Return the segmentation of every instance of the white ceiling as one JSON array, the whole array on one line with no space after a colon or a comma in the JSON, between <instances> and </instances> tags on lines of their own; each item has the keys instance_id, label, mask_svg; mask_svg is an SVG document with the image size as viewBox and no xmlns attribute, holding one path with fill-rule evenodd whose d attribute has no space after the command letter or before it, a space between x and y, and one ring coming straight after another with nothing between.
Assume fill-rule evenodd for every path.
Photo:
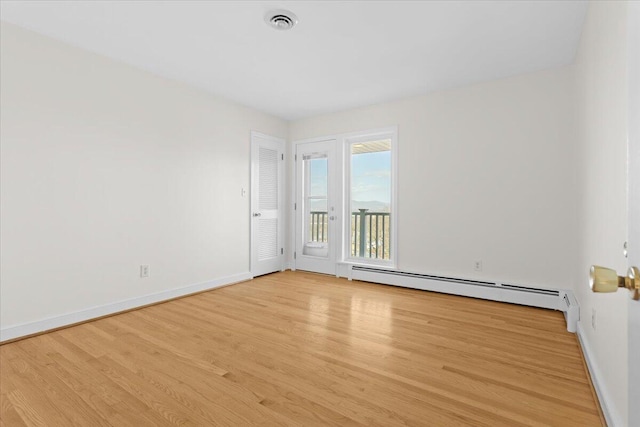
<instances>
[{"instance_id":1,"label":"white ceiling","mask_svg":"<svg viewBox=\"0 0 640 427\"><path fill-rule=\"evenodd\" d=\"M2 0L0 7L1 19L69 43L125 62L160 75L182 81L254 108L288 119L293 119L391 100L423 93L565 65L572 62L578 45L587 5L585 1L301 1L8 1ZM299 24L291 31L277 31L267 26L263 19L265 13L272 8L288 8L298 16Z\"/></svg>"}]
</instances>

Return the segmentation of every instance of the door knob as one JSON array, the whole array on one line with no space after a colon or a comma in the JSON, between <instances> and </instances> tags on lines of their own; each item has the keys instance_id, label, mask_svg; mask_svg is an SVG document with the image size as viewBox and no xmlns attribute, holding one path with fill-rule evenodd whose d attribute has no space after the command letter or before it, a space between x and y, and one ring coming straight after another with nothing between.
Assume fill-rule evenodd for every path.
<instances>
[{"instance_id":1,"label":"door knob","mask_svg":"<svg viewBox=\"0 0 640 427\"><path fill-rule=\"evenodd\" d=\"M253 216L256 217L260 217L261 215L261 213L253 213Z\"/></svg>"},{"instance_id":2,"label":"door knob","mask_svg":"<svg viewBox=\"0 0 640 427\"><path fill-rule=\"evenodd\" d=\"M590 268L590 286L593 292L615 292L620 287L627 288L631 293L632 300L640 300L640 270L635 266L629 268L626 276L618 276L615 270L595 265Z\"/></svg>"}]
</instances>

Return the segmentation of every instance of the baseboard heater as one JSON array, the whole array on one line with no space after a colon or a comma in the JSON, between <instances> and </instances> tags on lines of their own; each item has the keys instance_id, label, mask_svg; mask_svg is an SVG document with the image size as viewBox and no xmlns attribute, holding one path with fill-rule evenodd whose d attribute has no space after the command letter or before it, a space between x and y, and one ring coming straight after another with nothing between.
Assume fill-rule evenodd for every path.
<instances>
[{"instance_id":1,"label":"baseboard heater","mask_svg":"<svg viewBox=\"0 0 640 427\"><path fill-rule=\"evenodd\" d=\"M571 291L537 288L490 281L473 280L408 272L371 267L351 265L348 278L351 279L444 293L543 308L562 311L565 316L568 332L575 332L579 318L579 308L576 300Z\"/></svg>"}]
</instances>

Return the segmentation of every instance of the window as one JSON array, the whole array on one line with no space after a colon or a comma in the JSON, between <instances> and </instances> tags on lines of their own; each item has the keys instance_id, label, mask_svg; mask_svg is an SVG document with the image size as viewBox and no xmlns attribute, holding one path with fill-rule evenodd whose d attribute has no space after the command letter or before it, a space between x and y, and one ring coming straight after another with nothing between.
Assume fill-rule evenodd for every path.
<instances>
[{"instance_id":1,"label":"window","mask_svg":"<svg viewBox=\"0 0 640 427\"><path fill-rule=\"evenodd\" d=\"M304 155L303 160L304 185L303 190L303 203L308 221L305 221L305 229L306 242L303 253L306 255L327 256L328 238L328 161L326 153L315 153L312 155Z\"/></svg>"},{"instance_id":2,"label":"window","mask_svg":"<svg viewBox=\"0 0 640 427\"><path fill-rule=\"evenodd\" d=\"M346 162L345 187L347 220L345 224L346 245L344 258L352 261L376 264L395 264L395 216L394 165L396 136L394 131L365 135L357 135L346 138Z\"/></svg>"}]
</instances>

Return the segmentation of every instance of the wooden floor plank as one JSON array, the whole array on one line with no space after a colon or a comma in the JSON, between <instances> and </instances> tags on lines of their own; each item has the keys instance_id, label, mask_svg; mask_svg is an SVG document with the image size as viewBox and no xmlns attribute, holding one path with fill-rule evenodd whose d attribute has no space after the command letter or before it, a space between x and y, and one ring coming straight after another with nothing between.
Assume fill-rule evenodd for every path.
<instances>
[{"instance_id":1,"label":"wooden floor plank","mask_svg":"<svg viewBox=\"0 0 640 427\"><path fill-rule=\"evenodd\" d=\"M22 340L0 346L0 425L91 425L146 426L199 425L282 425L299 426L324 425L357 426L363 425L514 426L602 426L575 336L567 332L560 312L346 280L303 272L284 272Z\"/></svg>"}]
</instances>

